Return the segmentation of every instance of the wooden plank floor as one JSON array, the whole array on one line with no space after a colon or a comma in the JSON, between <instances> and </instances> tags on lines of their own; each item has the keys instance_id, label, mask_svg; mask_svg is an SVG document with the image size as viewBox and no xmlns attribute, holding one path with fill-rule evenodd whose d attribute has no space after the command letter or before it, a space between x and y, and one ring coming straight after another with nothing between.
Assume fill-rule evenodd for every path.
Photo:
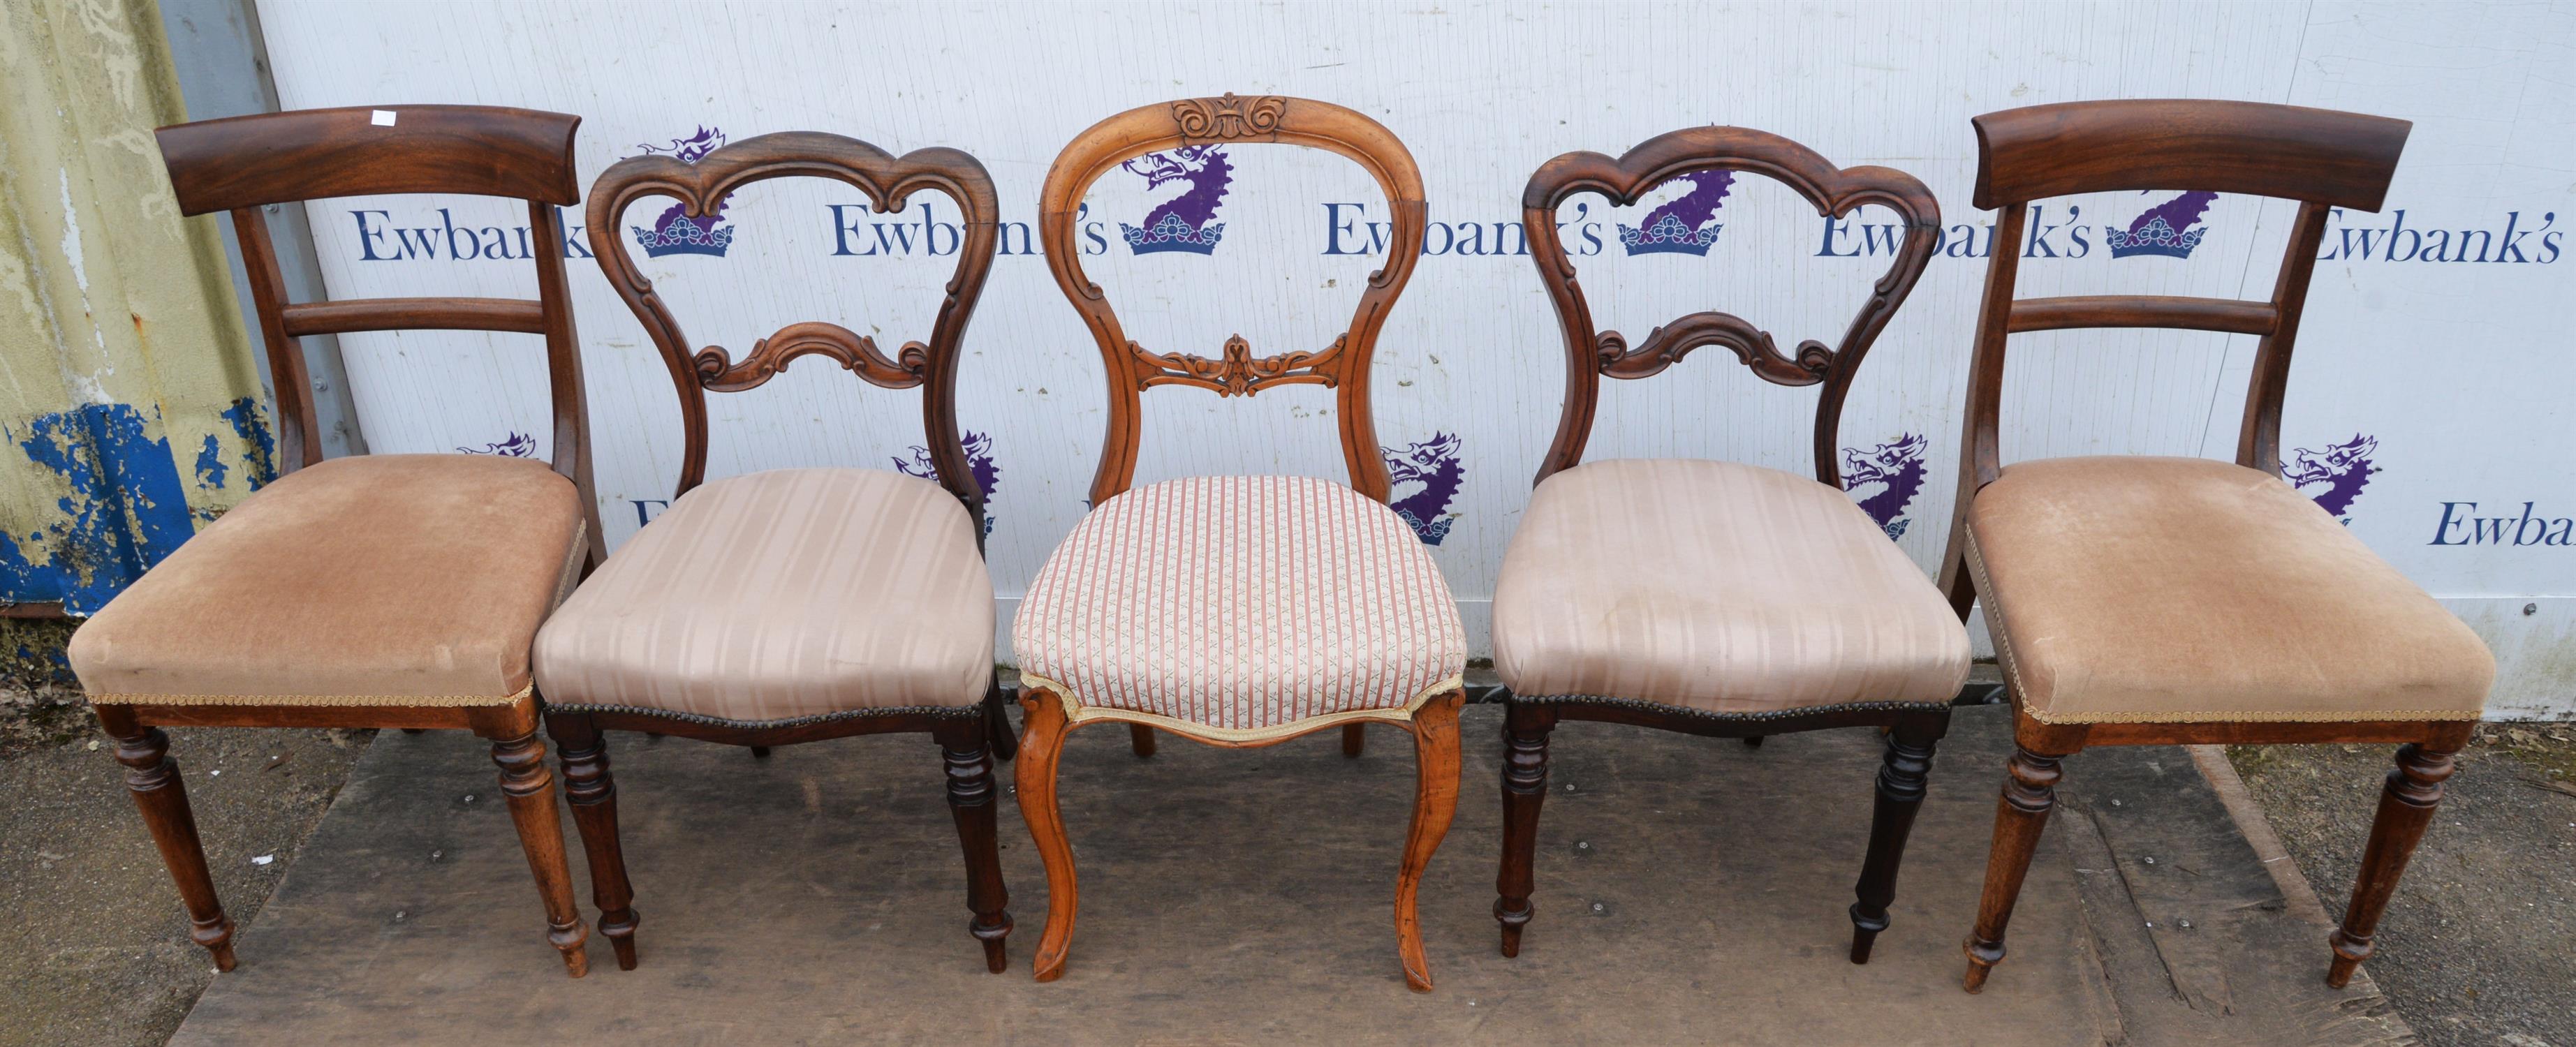
<instances>
[{"instance_id":1,"label":"wooden plank floor","mask_svg":"<svg viewBox=\"0 0 2576 1047\"><path fill-rule=\"evenodd\" d=\"M1438 991L1406 992L1393 951L1391 887L1412 786L1412 754L1397 732L1373 732L1367 756L1346 761L1330 731L1268 750L1230 753L1167 739L1155 759L1135 760L1118 729L1078 731L1063 761L1064 807L1082 862L1085 908L1065 979L1039 986L1026 971L1044 915L1044 878L1014 808L1004 807L1004 859L1018 921L1008 974L987 975L966 926L962 870L927 738L865 738L783 749L763 762L738 749L617 734L611 742L641 923L641 969L622 973L594 936L590 978L563 977L479 743L458 733L380 736L268 907L240 937L241 966L207 991L174 1043L1271 1043L2394 1043L2410 1039L2365 978L2340 993L2322 986L2325 929L2290 907L2182 749L2102 750L2068 761L2068 785L2015 920L2011 956L1981 997L1959 991L1960 941L1972 916L2008 731L2003 709L1965 708L1938 758L1888 930L1866 968L1843 958L1879 747L1863 730L1777 737L1760 749L1588 723L1560 727L1540 844L1538 914L1518 960L1498 956L1490 910L1499 831L1497 708L1469 708L1466 783L1456 824L1426 880L1421 913Z\"/></svg>"}]
</instances>

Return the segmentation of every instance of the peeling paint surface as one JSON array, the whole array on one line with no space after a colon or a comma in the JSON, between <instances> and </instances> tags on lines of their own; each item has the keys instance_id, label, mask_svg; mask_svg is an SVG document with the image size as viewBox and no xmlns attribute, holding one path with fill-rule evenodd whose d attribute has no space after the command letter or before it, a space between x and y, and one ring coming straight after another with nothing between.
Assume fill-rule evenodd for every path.
<instances>
[{"instance_id":1,"label":"peeling paint surface","mask_svg":"<svg viewBox=\"0 0 2576 1047\"><path fill-rule=\"evenodd\" d=\"M92 613L193 534L195 523L167 440L146 435L144 417L130 405L94 405L40 417L24 430L10 429L5 435L31 462L62 477L70 491L58 502L61 517L19 534L0 534L0 594L19 602L60 600L69 614Z\"/></svg>"}]
</instances>

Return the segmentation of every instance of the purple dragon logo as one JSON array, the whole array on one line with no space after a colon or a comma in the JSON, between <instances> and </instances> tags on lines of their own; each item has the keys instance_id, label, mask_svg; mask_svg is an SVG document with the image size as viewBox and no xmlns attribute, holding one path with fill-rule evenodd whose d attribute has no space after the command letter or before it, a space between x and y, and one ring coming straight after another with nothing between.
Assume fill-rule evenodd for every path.
<instances>
[{"instance_id":1,"label":"purple dragon logo","mask_svg":"<svg viewBox=\"0 0 2576 1047\"><path fill-rule=\"evenodd\" d=\"M1845 491L1858 491L1863 484L1882 484L1880 491L1858 500L1858 505L1893 539L1901 538L1911 521L1902 515L1925 482L1927 439L1917 434L1902 434L1896 439L1864 451L1857 448L1843 448Z\"/></svg>"},{"instance_id":2,"label":"purple dragon logo","mask_svg":"<svg viewBox=\"0 0 2576 1047\"><path fill-rule=\"evenodd\" d=\"M1690 190L1648 212L1642 219L1642 228L1618 225L1618 233L1627 254L1680 253L1704 257L1724 226L1714 220L1732 185L1733 171L1690 171L1667 182L1688 185Z\"/></svg>"},{"instance_id":3,"label":"purple dragon logo","mask_svg":"<svg viewBox=\"0 0 2576 1047\"><path fill-rule=\"evenodd\" d=\"M1460 438L1455 434L1436 432L1430 439L1410 444L1402 450L1382 449L1388 466L1392 492L1401 492L1408 485L1420 485L1412 493L1390 499L1390 506L1426 545L1440 545L1457 518L1447 510L1463 480L1463 465L1459 458Z\"/></svg>"},{"instance_id":4,"label":"purple dragon logo","mask_svg":"<svg viewBox=\"0 0 2576 1047\"><path fill-rule=\"evenodd\" d=\"M1148 210L1143 227L1119 223L1133 255L1177 251L1209 256L1223 235L1224 223L1215 220L1215 214L1231 183L1231 165L1222 147L1202 145L1148 154L1126 161L1121 167L1145 178L1148 190L1176 181L1187 183L1187 191Z\"/></svg>"},{"instance_id":5,"label":"purple dragon logo","mask_svg":"<svg viewBox=\"0 0 2576 1047\"><path fill-rule=\"evenodd\" d=\"M2105 227L2106 242L2114 259L2142 254L2186 259L2201 242L2207 230L2192 228L2202 217L2217 194L2204 191L2189 191L2143 213L2124 230L2117 227Z\"/></svg>"},{"instance_id":6,"label":"purple dragon logo","mask_svg":"<svg viewBox=\"0 0 2576 1047\"><path fill-rule=\"evenodd\" d=\"M2317 505L2342 522L2349 524L2349 508L2379 469L2371 460L2377 445L2376 438L2357 433L2351 440L2327 446L2323 452L2302 448L2294 450L2294 460L2284 470L2284 478L2296 488L2304 489L2323 484L2323 489L2312 496Z\"/></svg>"},{"instance_id":7,"label":"purple dragon logo","mask_svg":"<svg viewBox=\"0 0 2576 1047\"><path fill-rule=\"evenodd\" d=\"M724 257L735 235L735 227L721 223L729 197L717 200L714 214L704 217L705 226L685 214L685 205L676 203L659 215L651 227L630 227L637 242L651 258L675 254L691 254ZM692 136L673 140L668 146L637 145L645 154L670 156L693 165L727 142L722 129L700 126Z\"/></svg>"},{"instance_id":8,"label":"purple dragon logo","mask_svg":"<svg viewBox=\"0 0 2576 1047\"><path fill-rule=\"evenodd\" d=\"M509 431L504 441L487 444L480 448L458 446L455 451L468 454L493 455L525 458L533 455L536 445L532 435Z\"/></svg>"},{"instance_id":9,"label":"purple dragon logo","mask_svg":"<svg viewBox=\"0 0 2576 1047\"><path fill-rule=\"evenodd\" d=\"M963 433L962 445L968 460L970 473L985 497L988 508L984 524L985 533L990 536L995 520L988 509L997 485L999 470L992 457L992 440L989 434L970 432ZM926 446L916 445L908 448L910 458L892 457L895 469L903 474L938 482L939 474Z\"/></svg>"}]
</instances>

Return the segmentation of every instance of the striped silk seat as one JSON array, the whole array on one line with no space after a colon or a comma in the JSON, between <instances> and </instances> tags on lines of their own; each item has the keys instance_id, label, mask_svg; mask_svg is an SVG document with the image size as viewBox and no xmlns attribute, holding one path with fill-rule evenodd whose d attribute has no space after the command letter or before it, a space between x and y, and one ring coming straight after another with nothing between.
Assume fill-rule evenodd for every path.
<instances>
[{"instance_id":1,"label":"striped silk seat","mask_svg":"<svg viewBox=\"0 0 2576 1047\"><path fill-rule=\"evenodd\" d=\"M1236 741L1277 737L1313 728L1317 719L1412 708L1427 697L1457 686L1467 657L1464 632L1449 592L1426 548L1392 510L1343 484L1294 476L1193 477L1139 487L1105 501L1078 524L1036 576L1014 620L1014 648L1028 683L1063 695L1087 713L1140 722L1175 721L1185 733Z\"/></svg>"},{"instance_id":2,"label":"striped silk seat","mask_svg":"<svg viewBox=\"0 0 2576 1047\"><path fill-rule=\"evenodd\" d=\"M812 468L769 471L712 481L690 491L622 547L557 611L538 635L534 654L537 687L552 708L649 710L730 722L771 723L871 710L972 706L984 700L991 679L994 614L991 583L967 511L950 492L930 481L877 469Z\"/></svg>"}]
</instances>

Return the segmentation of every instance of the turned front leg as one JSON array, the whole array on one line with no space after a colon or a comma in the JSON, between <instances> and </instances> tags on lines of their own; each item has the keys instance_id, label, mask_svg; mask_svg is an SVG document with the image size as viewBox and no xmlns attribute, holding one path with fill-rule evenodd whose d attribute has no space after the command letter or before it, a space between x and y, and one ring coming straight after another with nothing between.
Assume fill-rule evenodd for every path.
<instances>
[{"instance_id":1,"label":"turned front leg","mask_svg":"<svg viewBox=\"0 0 2576 1047\"><path fill-rule=\"evenodd\" d=\"M2344 988L2360 965L2373 954L2376 928L2408 862L2426 830L2445 789L2444 782L2457 771L2453 753L2409 743L2396 750L2395 766L2387 775L2383 793L2361 863L2351 901L2342 924L2329 935L2334 955L2326 980L2331 987Z\"/></svg>"},{"instance_id":2,"label":"turned front leg","mask_svg":"<svg viewBox=\"0 0 2576 1047\"><path fill-rule=\"evenodd\" d=\"M1501 864L1497 880L1498 897L1493 912L1501 927L1500 952L1507 957L1517 957L1524 928L1533 917L1534 868L1536 833L1546 792L1549 735L1557 717L1553 706L1515 699L1509 705L1504 729L1505 755L1500 777L1504 821Z\"/></svg>"},{"instance_id":3,"label":"turned front leg","mask_svg":"<svg viewBox=\"0 0 2576 1047\"><path fill-rule=\"evenodd\" d=\"M1889 912L1905 847L1927 791L1928 774L1937 741L1947 732L1947 711L1901 720L1886 736L1882 767L1878 776L1872 826L1863 869L1855 888L1856 901L1848 911L1855 930L1849 955L1852 964L1867 964L1876 938L1890 923Z\"/></svg>"},{"instance_id":4,"label":"turned front leg","mask_svg":"<svg viewBox=\"0 0 2576 1047\"><path fill-rule=\"evenodd\" d=\"M968 905L974 915L968 930L982 945L989 972L999 974L1007 968L1006 940L1014 925L1007 909L1008 896L998 857L997 796L986 736L990 724L987 711L981 710L942 727L937 734L943 755L947 798L959 835L967 871Z\"/></svg>"},{"instance_id":5,"label":"turned front leg","mask_svg":"<svg viewBox=\"0 0 2576 1047\"><path fill-rule=\"evenodd\" d=\"M524 734L494 741L491 756L500 769L499 781L543 903L549 926L548 940L560 951L569 974L576 979L587 974L587 958L583 948L588 934L573 897L553 777L546 768L544 747L532 727Z\"/></svg>"},{"instance_id":6,"label":"turned front leg","mask_svg":"<svg viewBox=\"0 0 2576 1047\"><path fill-rule=\"evenodd\" d=\"M638 962L635 937L640 918L632 904L633 893L622 854L616 794L604 737L588 714L551 714L547 719L548 732L555 738L564 779L564 787L583 846L599 916L598 929L610 942L620 970L635 970Z\"/></svg>"},{"instance_id":7,"label":"turned front leg","mask_svg":"<svg viewBox=\"0 0 2576 1047\"><path fill-rule=\"evenodd\" d=\"M1963 986L1971 993L1980 991L1993 967L2005 956L2004 934L2048 817L2055 804L2055 789L2063 777L2058 765L2063 756L2042 753L2018 746L2008 765L2008 777L1999 800L1988 865L1973 934L1964 946L1968 961Z\"/></svg>"},{"instance_id":8,"label":"turned front leg","mask_svg":"<svg viewBox=\"0 0 2576 1047\"><path fill-rule=\"evenodd\" d=\"M167 754L167 738L162 729L137 725L128 711L112 706L99 706L101 724L117 740L115 759L126 768L126 782L191 918L191 939L211 953L218 971L231 971L237 965L232 943L234 925L219 903L178 766Z\"/></svg>"}]
</instances>

